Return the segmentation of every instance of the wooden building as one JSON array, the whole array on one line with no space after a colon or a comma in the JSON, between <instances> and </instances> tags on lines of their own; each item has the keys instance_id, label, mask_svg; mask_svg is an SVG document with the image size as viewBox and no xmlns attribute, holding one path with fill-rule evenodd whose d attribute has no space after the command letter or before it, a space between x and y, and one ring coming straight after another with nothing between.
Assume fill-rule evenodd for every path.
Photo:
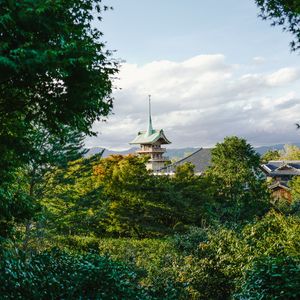
<instances>
[{"instance_id":1,"label":"wooden building","mask_svg":"<svg viewBox=\"0 0 300 300\"><path fill-rule=\"evenodd\" d=\"M269 189L271 190L274 200L285 199L291 203L291 193L289 185L289 181L295 176L300 176L300 160L280 161L270 161L267 163L261 165L261 168L267 178L267 182L269 183Z\"/></svg>"}]
</instances>

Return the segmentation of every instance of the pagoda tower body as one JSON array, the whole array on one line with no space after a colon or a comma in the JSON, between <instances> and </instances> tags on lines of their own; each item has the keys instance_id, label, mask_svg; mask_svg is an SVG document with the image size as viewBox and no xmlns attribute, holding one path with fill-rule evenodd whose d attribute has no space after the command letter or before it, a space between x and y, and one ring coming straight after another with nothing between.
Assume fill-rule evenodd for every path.
<instances>
[{"instance_id":1,"label":"pagoda tower body","mask_svg":"<svg viewBox=\"0 0 300 300\"><path fill-rule=\"evenodd\" d=\"M146 165L147 169L155 172L159 170L165 166L165 163L169 161L169 157L165 157L162 155L166 152L166 148L161 147L161 145L168 144L172 143L166 138L163 129L155 130L152 125L151 110L151 101L149 95L149 114L148 127L147 131L139 131L137 137L129 144L136 145L140 145L140 149L136 151L140 155L146 155L150 157Z\"/></svg>"}]
</instances>

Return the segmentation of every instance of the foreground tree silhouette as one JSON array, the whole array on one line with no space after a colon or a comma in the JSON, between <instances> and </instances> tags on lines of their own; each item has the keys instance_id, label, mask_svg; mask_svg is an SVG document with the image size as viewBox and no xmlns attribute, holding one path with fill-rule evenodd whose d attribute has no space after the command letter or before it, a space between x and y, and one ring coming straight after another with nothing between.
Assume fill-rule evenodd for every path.
<instances>
[{"instance_id":1,"label":"foreground tree silhouette","mask_svg":"<svg viewBox=\"0 0 300 300\"><path fill-rule=\"evenodd\" d=\"M294 40L290 43L292 51L296 51L300 49L300 0L255 0L256 4L260 9L260 17L265 20L272 20L271 26L282 26L283 30L289 32L294 36Z\"/></svg>"},{"instance_id":2,"label":"foreground tree silhouette","mask_svg":"<svg viewBox=\"0 0 300 300\"><path fill-rule=\"evenodd\" d=\"M0 196L1 204L0 223L3 224L15 218L16 212L22 220L22 211L26 211L30 202L26 200L12 188L17 168L29 162L36 146L31 135L37 126L42 127L49 135L53 134L63 142L67 127L73 134L92 134L91 127L93 122L107 116L112 108L112 100L110 96L112 88L112 77L117 71L117 64L110 59L111 52L106 50L101 39L102 34L99 30L92 27L91 23L96 12L100 13L108 7L101 6L101 0L55 0L51 1L33 0L26 1L13 0L9 1L0 1L0 139Z\"/></svg>"}]
</instances>

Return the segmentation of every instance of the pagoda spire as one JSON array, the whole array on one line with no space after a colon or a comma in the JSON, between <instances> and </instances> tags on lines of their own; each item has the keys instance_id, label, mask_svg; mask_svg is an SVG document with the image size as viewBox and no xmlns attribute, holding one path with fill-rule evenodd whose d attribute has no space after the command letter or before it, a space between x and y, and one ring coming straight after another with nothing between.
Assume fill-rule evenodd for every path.
<instances>
[{"instance_id":1,"label":"pagoda spire","mask_svg":"<svg viewBox=\"0 0 300 300\"><path fill-rule=\"evenodd\" d=\"M152 123L151 112L151 95L149 95L149 116L148 125L147 134L146 132L147 136L148 136L152 135L154 130L153 129Z\"/></svg>"}]
</instances>

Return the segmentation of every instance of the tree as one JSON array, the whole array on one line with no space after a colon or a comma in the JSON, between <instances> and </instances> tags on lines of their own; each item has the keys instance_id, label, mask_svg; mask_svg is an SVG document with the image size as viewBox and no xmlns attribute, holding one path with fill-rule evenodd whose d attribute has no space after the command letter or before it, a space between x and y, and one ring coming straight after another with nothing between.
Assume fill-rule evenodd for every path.
<instances>
[{"instance_id":1,"label":"tree","mask_svg":"<svg viewBox=\"0 0 300 300\"><path fill-rule=\"evenodd\" d=\"M12 187L15 183L15 174L26 164L31 164L32 159L39 160L39 154L35 159L37 145L31 135L39 126L47 133L63 143L67 128L75 134L92 134L91 127L93 122L106 117L112 109L112 100L110 96L112 89L112 77L117 71L117 63L110 58L111 52L105 49L105 45L101 40L102 32L92 27L93 18L99 14L108 7L101 6L101 0L55 0L51 1L35 0L24 1L16 0L0 1L0 133L0 201L4 209L0 214L0 219L4 222L13 219L17 210L21 221L22 209L26 207L24 197L11 192ZM28 216L25 208L24 215Z\"/></svg>"},{"instance_id":2,"label":"tree","mask_svg":"<svg viewBox=\"0 0 300 300\"><path fill-rule=\"evenodd\" d=\"M146 158L138 157L134 155L123 156L119 155L113 155L106 158L95 157L83 158L69 163L67 168L55 168L49 177L47 189L42 201L46 211L47 228L61 234L81 235L86 234L117 236L133 236L138 238L164 235L180 228L185 229L185 225L201 225L206 216L206 194L205 190L207 183L204 178L194 175L192 165L180 167L174 178L167 176L155 176L147 171L145 164Z\"/></svg>"},{"instance_id":3,"label":"tree","mask_svg":"<svg viewBox=\"0 0 300 300\"><path fill-rule=\"evenodd\" d=\"M33 131L31 131L29 135L33 145L30 152L30 156L28 164L25 167L25 174L29 181L29 195L32 197L40 197L47 185L47 175L55 168L66 168L68 163L76 160L82 157L87 151L83 148L84 142L84 135L73 130L67 127L61 129L64 133L63 137L54 133L51 134L48 130L40 126L36 126Z\"/></svg>"},{"instance_id":4,"label":"tree","mask_svg":"<svg viewBox=\"0 0 300 300\"><path fill-rule=\"evenodd\" d=\"M241 221L249 219L258 214L262 214L268 205L269 196L263 180L259 176L259 166L260 160L259 156L247 141L234 136L225 138L223 143L218 143L212 151L212 165L205 174L211 183L211 192L215 201L215 208L217 216L223 221Z\"/></svg>"},{"instance_id":5,"label":"tree","mask_svg":"<svg viewBox=\"0 0 300 300\"><path fill-rule=\"evenodd\" d=\"M63 138L53 132L52 134L44 128L40 126L36 126L30 134L30 137L33 144L30 155L29 163L22 169L23 171L24 180L27 185L26 191L33 204L39 209L41 208L40 204L46 191L49 187L49 182L51 178L51 173L56 169L66 169L70 161L74 161L82 157L88 150L83 149L83 143L84 135L71 130L67 127L63 127L64 134ZM25 249L29 240L32 229L34 226L41 227L40 219L44 219L35 216L34 220L30 218L26 220L26 226L25 235L23 243L23 249Z\"/></svg>"},{"instance_id":6,"label":"tree","mask_svg":"<svg viewBox=\"0 0 300 300\"><path fill-rule=\"evenodd\" d=\"M89 134L93 122L108 114L112 107L112 100L110 94L112 85L110 76L116 72L115 64L107 58L111 53L104 50L104 43L100 41L102 33L91 25L93 18L94 9L101 11L101 0L82 0L68 1L56 0L49 2L40 0L16 1L2 1L0 13L1 43L0 69L1 97L1 113L10 113L6 118L14 116L14 120L18 117L27 124L39 121L48 129L59 130L61 123Z\"/></svg>"},{"instance_id":7,"label":"tree","mask_svg":"<svg viewBox=\"0 0 300 300\"><path fill-rule=\"evenodd\" d=\"M207 177L203 176L199 176L194 173L194 165L190 163L184 163L186 164L179 165L176 169L174 177L171 178L171 181L174 186L175 191L178 198L180 198L181 207L182 221L185 224L190 224L198 226L204 225L208 221L211 219L210 208L209 206L212 200L208 191L209 190L210 182L207 181Z\"/></svg>"},{"instance_id":8,"label":"tree","mask_svg":"<svg viewBox=\"0 0 300 300\"><path fill-rule=\"evenodd\" d=\"M271 26L282 26L283 30L289 32L295 37L290 44L292 51L296 51L300 49L300 2L297 0L255 0L256 4L260 9L260 17L264 20L272 20Z\"/></svg>"},{"instance_id":9,"label":"tree","mask_svg":"<svg viewBox=\"0 0 300 300\"><path fill-rule=\"evenodd\" d=\"M294 145L285 145L283 151L281 151L280 159L285 160L300 160L300 148L298 146Z\"/></svg>"},{"instance_id":10,"label":"tree","mask_svg":"<svg viewBox=\"0 0 300 300\"><path fill-rule=\"evenodd\" d=\"M166 176L155 176L148 172L145 165L146 157L138 157L133 155L123 156L113 156L100 161L99 165L95 167L95 173L103 184L103 188L104 196L109 202L105 223L107 232L111 234L122 236L136 236L140 238L147 236L156 236L168 233L177 222L183 220L179 217L183 214L183 207L179 199L176 195L175 190L170 179Z\"/></svg>"},{"instance_id":11,"label":"tree","mask_svg":"<svg viewBox=\"0 0 300 300\"><path fill-rule=\"evenodd\" d=\"M21 251L17 254L7 253L0 259L0 297L3 299L39 299L43 300L50 299L129 299L153 299L147 294L147 290L139 284L140 275L132 268L128 267L121 263L113 261L109 258L104 256L100 256L94 253L83 254L64 252L54 248L52 251L47 251L40 253L34 253L28 257Z\"/></svg>"},{"instance_id":12,"label":"tree","mask_svg":"<svg viewBox=\"0 0 300 300\"><path fill-rule=\"evenodd\" d=\"M300 160L300 148L298 147L299 146L286 144L283 150L269 150L265 153L263 155L261 158L261 160L264 164L265 163L272 160Z\"/></svg>"},{"instance_id":13,"label":"tree","mask_svg":"<svg viewBox=\"0 0 300 300\"><path fill-rule=\"evenodd\" d=\"M41 201L43 208L43 216L45 220L45 229L56 234L64 234L78 235L82 234L89 235L89 234L100 235L105 231L102 224L106 216L107 201L103 196L103 186L101 182L94 173L95 166L99 164L102 153L100 153L88 158L82 158L68 163L67 167L54 169L48 176L48 184Z\"/></svg>"},{"instance_id":14,"label":"tree","mask_svg":"<svg viewBox=\"0 0 300 300\"><path fill-rule=\"evenodd\" d=\"M280 158L280 154L279 150L269 150L263 154L261 158L261 162L264 163L266 163L272 160L279 160Z\"/></svg>"},{"instance_id":15,"label":"tree","mask_svg":"<svg viewBox=\"0 0 300 300\"><path fill-rule=\"evenodd\" d=\"M62 124L68 126L73 130L91 134L91 126L94 121L107 116L112 107L112 100L110 96L112 86L111 77L116 71L116 63L109 59L111 52L104 50L104 43L100 40L102 33L91 25L94 9L101 11L100 0L88 0L65 1L59 0L47 2L41 0L21 1L2 1L0 12L0 30L1 34L0 45L1 52L0 57L0 134L0 151L7 156L15 154L14 159L26 160L29 148L32 144L28 136L28 131L38 123L51 132L56 132L63 136Z\"/></svg>"}]
</instances>

